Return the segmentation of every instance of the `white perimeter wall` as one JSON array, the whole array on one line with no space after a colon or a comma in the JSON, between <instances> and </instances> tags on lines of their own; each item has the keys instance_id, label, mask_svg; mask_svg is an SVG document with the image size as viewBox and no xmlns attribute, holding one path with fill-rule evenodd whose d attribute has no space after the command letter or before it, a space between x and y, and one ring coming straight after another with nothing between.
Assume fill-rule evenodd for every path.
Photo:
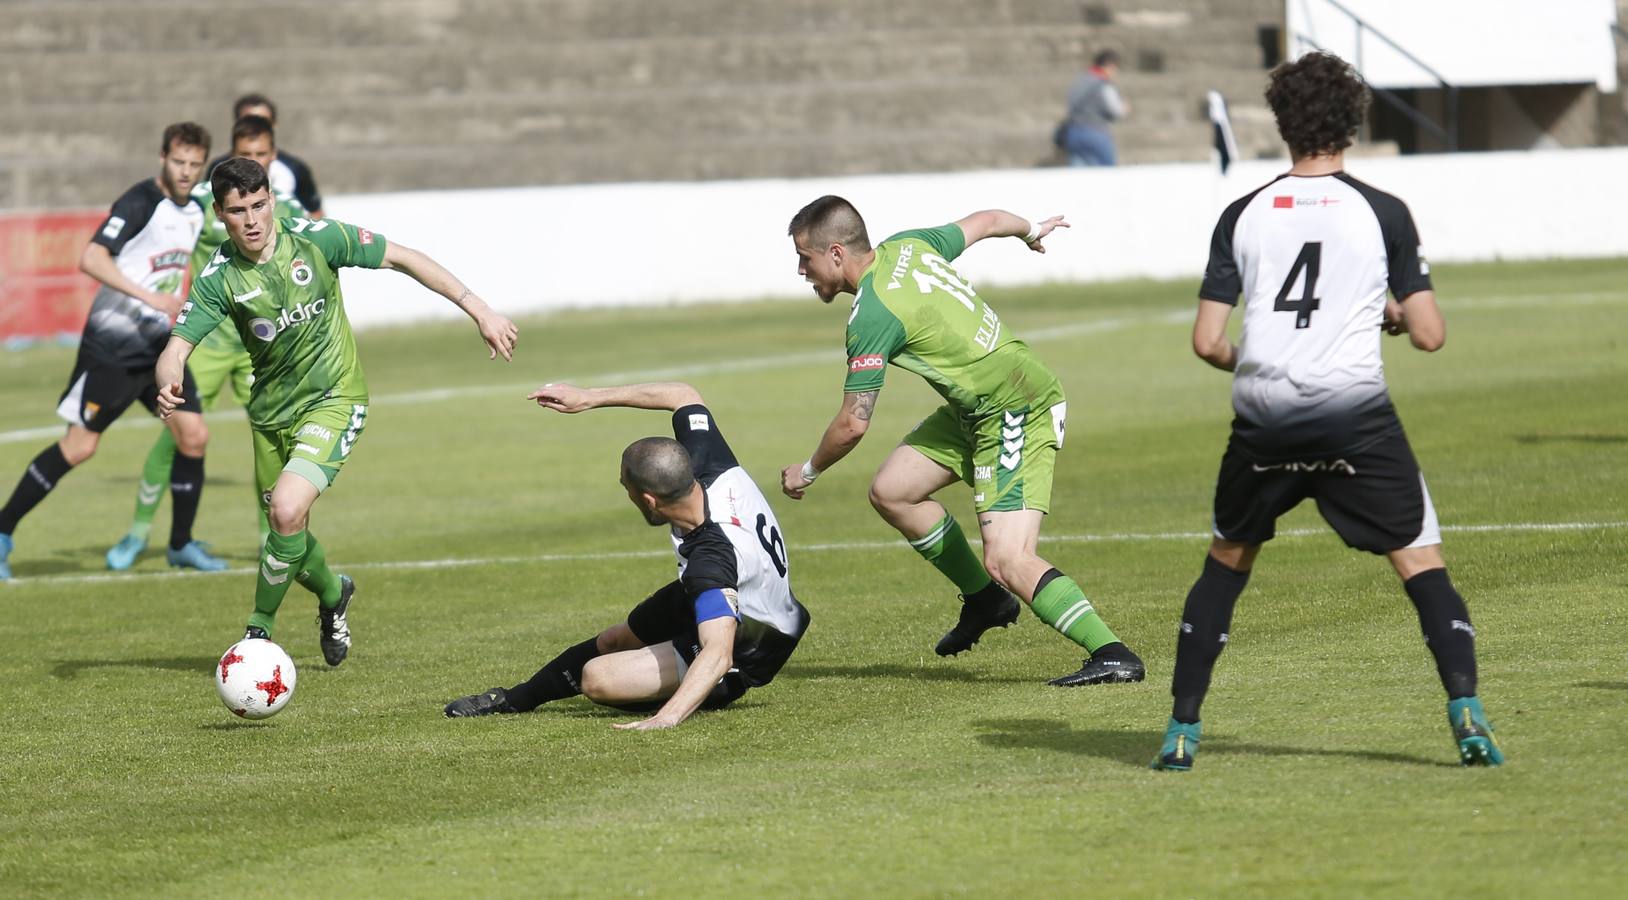
<instances>
[{"instance_id":1,"label":"white perimeter wall","mask_svg":"<svg viewBox=\"0 0 1628 900\"><path fill-rule=\"evenodd\" d=\"M979 244L956 264L964 274L985 286L1147 277L1192 279L1195 296L1216 218L1227 203L1285 171L1287 161L1237 164L1226 177L1207 164L700 183L642 184L334 196L325 203L328 213L432 254L499 309L514 315L576 307L793 297L815 302L799 275L786 224L799 207L823 193L839 193L858 205L875 240L907 228L944 224L977 209L1000 206L1032 219L1064 213L1074 226L1051 237L1046 255L1032 254L1015 239ZM1628 204L1628 148L1351 159L1347 171L1408 201L1430 259L1440 262L1628 255L1628 229L1621 217ZM400 274L351 269L343 277L350 317L359 327L462 314Z\"/></svg>"},{"instance_id":2,"label":"white perimeter wall","mask_svg":"<svg viewBox=\"0 0 1628 900\"><path fill-rule=\"evenodd\" d=\"M1459 87L1524 84L1596 83L1603 93L1617 90L1617 47L1609 26L1617 20L1616 0L1339 0L1341 5ZM1437 87L1437 80L1369 31L1359 43L1353 19L1326 0L1286 0L1286 20L1291 58L1316 48L1303 39L1353 62L1371 84L1388 88Z\"/></svg>"}]
</instances>

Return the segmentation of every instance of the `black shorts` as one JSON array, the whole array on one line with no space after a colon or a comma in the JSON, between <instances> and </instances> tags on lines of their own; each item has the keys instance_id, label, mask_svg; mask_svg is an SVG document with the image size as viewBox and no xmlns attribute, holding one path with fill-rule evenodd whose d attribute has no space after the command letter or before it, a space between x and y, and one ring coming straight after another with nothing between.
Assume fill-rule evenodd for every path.
<instances>
[{"instance_id":1,"label":"black shorts","mask_svg":"<svg viewBox=\"0 0 1628 900\"><path fill-rule=\"evenodd\" d=\"M757 623L742 620L737 630L733 651L734 665L701 705L705 709L718 709L730 704L751 688L769 684L796 647L797 641L769 628L754 628ZM634 635L647 646L671 641L686 665L693 663L701 648L693 606L681 583L676 580L662 587L629 612L627 623Z\"/></svg>"},{"instance_id":2,"label":"black shorts","mask_svg":"<svg viewBox=\"0 0 1628 900\"><path fill-rule=\"evenodd\" d=\"M1239 450L1235 439L1230 442L1221 464L1214 505L1214 533L1222 539L1245 544L1260 544L1274 537L1276 520L1309 496L1314 499L1321 514L1348 546L1377 554L1440 543L1439 525L1423 478L1404 433L1399 430L1360 450L1320 459L1273 462L1254 461Z\"/></svg>"},{"instance_id":3,"label":"black shorts","mask_svg":"<svg viewBox=\"0 0 1628 900\"><path fill-rule=\"evenodd\" d=\"M75 366L67 387L59 399L58 414L66 422L100 433L116 421L133 402L139 401L150 413L157 414L157 388L153 367L131 368L109 364L93 353L88 352L82 347L77 356ZM183 380L183 402L179 410L202 413L202 405L191 372L187 368Z\"/></svg>"}]
</instances>

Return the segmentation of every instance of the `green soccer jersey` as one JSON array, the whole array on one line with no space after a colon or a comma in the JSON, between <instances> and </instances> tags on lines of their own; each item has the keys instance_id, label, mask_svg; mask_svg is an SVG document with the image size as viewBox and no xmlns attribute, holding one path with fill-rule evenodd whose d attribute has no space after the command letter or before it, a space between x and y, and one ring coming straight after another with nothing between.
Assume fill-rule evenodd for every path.
<instances>
[{"instance_id":1,"label":"green soccer jersey","mask_svg":"<svg viewBox=\"0 0 1628 900\"><path fill-rule=\"evenodd\" d=\"M1010 409L1035 408L1062 400L1060 385L1038 357L1005 327L996 313L949 264L965 250L965 235L954 223L937 228L906 231L889 238L876 247L876 258L861 277L847 326L848 372L844 390L851 393L881 389L887 364L893 364L924 377L963 418L982 418Z\"/></svg>"},{"instance_id":2,"label":"green soccer jersey","mask_svg":"<svg viewBox=\"0 0 1628 900\"><path fill-rule=\"evenodd\" d=\"M336 269L346 266L381 267L387 242L383 236L331 219L276 219L276 244L272 260L260 265L244 257L230 241L223 243L194 282L172 333L196 345L229 318L251 357L255 378L248 407L251 424L258 429L281 429L293 423L303 411L325 403L367 404L368 392L344 306Z\"/></svg>"},{"instance_id":3,"label":"green soccer jersey","mask_svg":"<svg viewBox=\"0 0 1628 900\"><path fill-rule=\"evenodd\" d=\"M204 210L204 222L189 262L188 281L195 281L227 237L225 225L215 213L211 181L204 181L193 190L192 197ZM199 348L223 354L243 353L245 348L236 330L232 328L216 328L199 344ZM276 218L292 218L305 216L306 210L295 197L273 191Z\"/></svg>"}]
</instances>

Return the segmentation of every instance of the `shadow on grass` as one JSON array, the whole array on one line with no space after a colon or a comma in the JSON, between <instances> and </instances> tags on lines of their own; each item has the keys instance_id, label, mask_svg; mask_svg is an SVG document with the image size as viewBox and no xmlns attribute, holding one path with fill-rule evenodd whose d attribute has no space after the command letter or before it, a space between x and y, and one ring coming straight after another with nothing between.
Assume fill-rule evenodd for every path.
<instances>
[{"instance_id":1,"label":"shadow on grass","mask_svg":"<svg viewBox=\"0 0 1628 900\"><path fill-rule=\"evenodd\" d=\"M934 681L1033 684L1043 680L1034 678L980 673L946 663L941 666L915 666L887 663L875 663L851 666L837 665L801 665L794 662L788 664L781 677L804 678L879 678L916 679Z\"/></svg>"},{"instance_id":2,"label":"shadow on grass","mask_svg":"<svg viewBox=\"0 0 1628 900\"><path fill-rule=\"evenodd\" d=\"M1157 752L1163 739L1163 731L1145 730L1076 729L1067 723L1049 719L1002 719L973 721L979 742L994 748L1042 749L1096 757L1146 768ZM1237 754L1242 755L1275 756L1341 757L1381 763L1458 768L1458 762L1394 752L1359 749L1317 748L1266 745L1210 736L1202 743L1200 756Z\"/></svg>"},{"instance_id":3,"label":"shadow on grass","mask_svg":"<svg viewBox=\"0 0 1628 900\"><path fill-rule=\"evenodd\" d=\"M51 672L55 678L72 679L78 677L83 671L91 669L113 668L157 669L186 672L204 677L219 660L214 657L192 657L67 660L58 661Z\"/></svg>"},{"instance_id":4,"label":"shadow on grass","mask_svg":"<svg viewBox=\"0 0 1628 900\"><path fill-rule=\"evenodd\" d=\"M1593 681L1575 683L1576 687L1604 690L1628 691L1628 682Z\"/></svg>"},{"instance_id":5,"label":"shadow on grass","mask_svg":"<svg viewBox=\"0 0 1628 900\"><path fill-rule=\"evenodd\" d=\"M1525 434L1513 436L1515 441L1522 444L1574 443L1591 444L1628 444L1628 435L1589 433L1576 433L1574 434Z\"/></svg>"}]
</instances>

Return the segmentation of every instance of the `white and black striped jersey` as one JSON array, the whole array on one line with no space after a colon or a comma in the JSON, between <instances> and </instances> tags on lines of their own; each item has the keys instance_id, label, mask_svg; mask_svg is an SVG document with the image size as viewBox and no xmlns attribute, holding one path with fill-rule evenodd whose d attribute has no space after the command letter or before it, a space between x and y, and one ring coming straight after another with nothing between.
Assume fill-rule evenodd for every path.
<instances>
[{"instance_id":1,"label":"white and black striped jersey","mask_svg":"<svg viewBox=\"0 0 1628 900\"><path fill-rule=\"evenodd\" d=\"M673 534L674 549L678 559L680 579L688 587L697 577L717 579L730 564L725 560L708 561L706 568L719 570L711 577L692 571L693 563L710 555L706 545L717 540L712 529L718 530L733 548L733 571L739 604L738 648L749 644L767 628L793 639L800 638L809 623L809 614L793 596L789 582L789 561L785 544L772 508L746 471L738 463L707 407L697 404L679 408L673 415L673 435L689 454L694 474L706 494L709 522L686 535Z\"/></svg>"},{"instance_id":2,"label":"white and black striped jersey","mask_svg":"<svg viewBox=\"0 0 1628 900\"><path fill-rule=\"evenodd\" d=\"M127 278L153 291L179 295L183 288L190 255L202 228L204 212L196 202L174 203L153 179L147 179L130 188L113 205L91 240L109 250L117 267ZM169 337L171 322L166 314L145 303L104 285L96 294L82 336L82 348L107 363L132 369L154 365Z\"/></svg>"},{"instance_id":3,"label":"white and black striped jersey","mask_svg":"<svg viewBox=\"0 0 1628 900\"><path fill-rule=\"evenodd\" d=\"M1236 305L1240 294L1245 298L1243 327L1233 385L1234 435L1248 454L1261 459L1307 458L1358 449L1400 428L1384 380L1380 346L1387 288L1399 301L1432 287L1411 214L1403 202L1342 172L1321 177L1283 176L1227 206L1215 230L1200 298Z\"/></svg>"}]
</instances>

